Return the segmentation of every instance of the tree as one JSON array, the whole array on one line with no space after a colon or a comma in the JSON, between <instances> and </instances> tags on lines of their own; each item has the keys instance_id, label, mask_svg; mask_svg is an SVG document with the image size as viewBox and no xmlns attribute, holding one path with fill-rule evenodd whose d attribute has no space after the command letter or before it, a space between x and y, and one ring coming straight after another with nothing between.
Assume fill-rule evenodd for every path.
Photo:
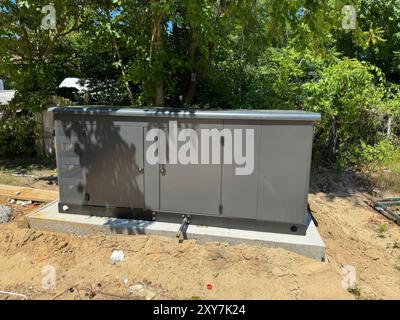
<instances>
[{"instance_id":1,"label":"tree","mask_svg":"<svg viewBox=\"0 0 400 320\"><path fill-rule=\"evenodd\" d=\"M337 48L347 56L367 61L381 68L389 81L398 83L400 79L400 1L398 0L359 0L357 4L357 24L360 29L365 31L361 33L361 40L358 42L354 42L349 35L342 33L338 34L337 41Z\"/></svg>"},{"instance_id":2,"label":"tree","mask_svg":"<svg viewBox=\"0 0 400 320\"><path fill-rule=\"evenodd\" d=\"M62 52L64 43L68 36L80 29L84 20L86 0L55 0L50 8L47 1L39 0L34 2L26 1L0 0L0 29L1 33L0 40L0 73L9 74L18 95L16 100L25 100L26 106L38 110L46 107L43 93L54 91L58 80L55 74L55 61L52 61L54 54ZM51 25L53 21L49 14L56 16L55 24Z\"/></svg>"}]
</instances>

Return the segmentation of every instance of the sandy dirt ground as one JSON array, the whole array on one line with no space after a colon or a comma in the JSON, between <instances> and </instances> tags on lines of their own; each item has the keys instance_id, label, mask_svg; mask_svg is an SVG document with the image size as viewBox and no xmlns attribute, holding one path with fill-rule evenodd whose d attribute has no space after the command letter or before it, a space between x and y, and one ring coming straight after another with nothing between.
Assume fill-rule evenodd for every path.
<instances>
[{"instance_id":1,"label":"sandy dirt ground","mask_svg":"<svg viewBox=\"0 0 400 320\"><path fill-rule=\"evenodd\" d=\"M328 192L324 192L324 178L312 182L309 204L327 249L326 261L318 262L285 250L243 245L229 245L222 243L197 244L193 239L179 244L176 239L156 236L112 236L100 235L84 237L36 231L25 227L23 216L36 205L28 207L14 206L15 217L12 222L0 226L0 291L10 291L25 295L31 299L240 299L400 299L400 227L381 216L369 206L369 195L354 187L353 181L345 181L345 186L337 186ZM353 265L357 273L357 289L350 293L341 287L342 276L341 271L343 265ZM125 261L110 264L109 258L113 250L124 250ZM55 288L44 289L43 286L51 276L50 270L55 270ZM20 299L12 295L0 294L0 299ZM0 199L0 203L6 203L6 199Z\"/></svg>"}]
</instances>

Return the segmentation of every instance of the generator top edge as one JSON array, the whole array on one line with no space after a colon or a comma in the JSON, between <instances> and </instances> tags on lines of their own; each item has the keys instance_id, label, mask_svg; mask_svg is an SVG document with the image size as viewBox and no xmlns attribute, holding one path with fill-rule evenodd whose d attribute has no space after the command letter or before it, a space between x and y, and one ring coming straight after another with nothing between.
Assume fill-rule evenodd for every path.
<instances>
[{"instance_id":1,"label":"generator top edge","mask_svg":"<svg viewBox=\"0 0 400 320\"><path fill-rule=\"evenodd\" d=\"M68 106L64 107L50 107L48 111L55 114L113 116L140 117L180 118L194 119L198 119L247 120L265 120L288 121L308 121L315 122L321 120L321 115L317 113L293 110L233 110L198 110L182 109L160 108L145 108L139 109L126 107L108 106Z\"/></svg>"}]
</instances>

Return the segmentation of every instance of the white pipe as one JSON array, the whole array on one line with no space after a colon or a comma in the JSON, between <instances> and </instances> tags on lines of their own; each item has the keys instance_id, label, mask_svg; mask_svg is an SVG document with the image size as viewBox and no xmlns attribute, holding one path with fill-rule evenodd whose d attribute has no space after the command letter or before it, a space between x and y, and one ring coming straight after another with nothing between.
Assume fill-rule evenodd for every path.
<instances>
[{"instance_id":1,"label":"white pipe","mask_svg":"<svg viewBox=\"0 0 400 320\"><path fill-rule=\"evenodd\" d=\"M17 296L26 299L24 300L28 300L28 297L25 295L13 292L1 291L0 290L0 294L9 295Z\"/></svg>"}]
</instances>

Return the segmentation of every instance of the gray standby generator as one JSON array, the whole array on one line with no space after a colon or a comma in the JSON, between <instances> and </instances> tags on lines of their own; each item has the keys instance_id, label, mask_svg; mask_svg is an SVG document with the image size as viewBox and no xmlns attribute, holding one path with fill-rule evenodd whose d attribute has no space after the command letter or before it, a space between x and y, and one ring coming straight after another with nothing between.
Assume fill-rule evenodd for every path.
<instances>
[{"instance_id":1,"label":"gray standby generator","mask_svg":"<svg viewBox=\"0 0 400 320\"><path fill-rule=\"evenodd\" d=\"M186 223L201 225L304 235L308 226L307 202L311 160L314 123L320 119L320 114L297 111L259 110L207 111L156 108L140 109L109 107L55 107L48 110L54 114L60 195L59 212L155 221Z\"/></svg>"}]
</instances>

